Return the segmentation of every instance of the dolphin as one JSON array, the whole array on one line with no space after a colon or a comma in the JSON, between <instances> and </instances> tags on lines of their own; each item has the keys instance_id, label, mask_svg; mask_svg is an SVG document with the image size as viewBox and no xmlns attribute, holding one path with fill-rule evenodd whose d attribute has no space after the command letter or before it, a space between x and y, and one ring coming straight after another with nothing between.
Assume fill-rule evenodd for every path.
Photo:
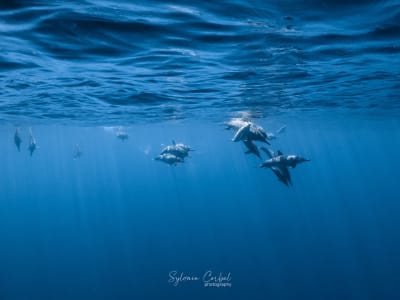
<instances>
[{"instance_id":1,"label":"dolphin","mask_svg":"<svg viewBox=\"0 0 400 300\"><path fill-rule=\"evenodd\" d=\"M28 149L30 153L30 156L32 156L34 151L37 149L37 144L35 139L33 135L31 129L30 131L29 144Z\"/></svg>"},{"instance_id":2,"label":"dolphin","mask_svg":"<svg viewBox=\"0 0 400 300\"><path fill-rule=\"evenodd\" d=\"M178 163L182 163L184 162L183 158L179 157L169 153L163 153L165 154L161 154L155 158L153 159L156 160L161 161L170 165L174 165L175 167Z\"/></svg>"},{"instance_id":3,"label":"dolphin","mask_svg":"<svg viewBox=\"0 0 400 300\"><path fill-rule=\"evenodd\" d=\"M280 150L276 153L264 147L260 147L269 157L269 159L263 162L259 167L265 167L270 168L281 182L288 186L292 184L291 177L288 167L295 168L297 164L304 162L310 161L310 160L300 157L296 155L284 155Z\"/></svg>"},{"instance_id":4,"label":"dolphin","mask_svg":"<svg viewBox=\"0 0 400 300\"><path fill-rule=\"evenodd\" d=\"M171 154L182 159L182 160L186 157L188 156L190 151L194 151L191 147L182 143L178 143L178 145L173 139L172 141L172 145L167 146L161 151L161 155L166 154Z\"/></svg>"},{"instance_id":5,"label":"dolphin","mask_svg":"<svg viewBox=\"0 0 400 300\"><path fill-rule=\"evenodd\" d=\"M128 133L121 128L119 128L116 132L116 137L123 141L127 140L129 137Z\"/></svg>"},{"instance_id":6,"label":"dolphin","mask_svg":"<svg viewBox=\"0 0 400 300\"><path fill-rule=\"evenodd\" d=\"M268 168L273 167L279 167L281 166L294 168L298 165L297 164L310 161L310 160L301 157L296 155L288 155L278 154L278 155L263 162L260 166L260 167L264 167Z\"/></svg>"},{"instance_id":7,"label":"dolphin","mask_svg":"<svg viewBox=\"0 0 400 300\"><path fill-rule=\"evenodd\" d=\"M14 142L19 152L20 150L20 145L21 147L22 140L20 136L20 133L18 128L16 128L14 135Z\"/></svg>"},{"instance_id":8,"label":"dolphin","mask_svg":"<svg viewBox=\"0 0 400 300\"><path fill-rule=\"evenodd\" d=\"M264 129L260 126L253 123L251 123L251 126L250 131L248 135L248 138L252 140L259 141L263 142L269 145L270 145L269 141L268 140L268 136Z\"/></svg>"},{"instance_id":9,"label":"dolphin","mask_svg":"<svg viewBox=\"0 0 400 300\"><path fill-rule=\"evenodd\" d=\"M260 141L269 144L268 139L268 135L262 127L252 122L243 120L244 119L240 119L234 118L236 119L232 119L226 123L227 129L237 129L236 133L232 140L232 141L236 142L236 141L248 139L249 140Z\"/></svg>"},{"instance_id":10,"label":"dolphin","mask_svg":"<svg viewBox=\"0 0 400 300\"><path fill-rule=\"evenodd\" d=\"M83 154L83 153L80 149L79 145L77 144L76 143L73 154L73 158L76 159L80 158Z\"/></svg>"},{"instance_id":11,"label":"dolphin","mask_svg":"<svg viewBox=\"0 0 400 300\"><path fill-rule=\"evenodd\" d=\"M256 155L257 157L261 159L261 156L258 148L256 144L254 144L252 140L246 139L247 140L243 140L244 145L246 146L248 150L244 153L248 154L252 153Z\"/></svg>"}]
</instances>

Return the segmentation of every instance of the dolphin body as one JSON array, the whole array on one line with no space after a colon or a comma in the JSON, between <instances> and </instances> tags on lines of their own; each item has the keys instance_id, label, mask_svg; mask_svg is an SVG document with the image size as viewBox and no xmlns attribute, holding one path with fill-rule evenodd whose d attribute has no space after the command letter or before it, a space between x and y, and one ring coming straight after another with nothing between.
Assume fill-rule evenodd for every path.
<instances>
[{"instance_id":1,"label":"dolphin body","mask_svg":"<svg viewBox=\"0 0 400 300\"><path fill-rule=\"evenodd\" d=\"M163 162L167 164L176 166L178 163L182 163L184 162L183 158L179 157L169 153L163 153L165 154L161 154L155 158L153 159L156 160Z\"/></svg>"},{"instance_id":2,"label":"dolphin body","mask_svg":"<svg viewBox=\"0 0 400 300\"><path fill-rule=\"evenodd\" d=\"M296 155L288 155L278 154L278 155L267 160L263 162L260 166L260 167L264 167L268 168L273 167L282 167L280 166L296 168L295 167L300 163L305 162L311 161L310 160L300 157Z\"/></svg>"},{"instance_id":3,"label":"dolphin body","mask_svg":"<svg viewBox=\"0 0 400 300\"><path fill-rule=\"evenodd\" d=\"M258 141L263 142L269 145L270 145L269 141L268 140L268 136L264 129L260 126L253 123L251 123L250 131L248 135L248 139Z\"/></svg>"},{"instance_id":4,"label":"dolphin body","mask_svg":"<svg viewBox=\"0 0 400 300\"><path fill-rule=\"evenodd\" d=\"M283 133L286 129L286 125L281 126L281 127L274 132L265 132L265 131L261 126L257 125L254 123L241 118L233 118L228 121L229 122L224 123L226 127L227 130L234 129L238 130L249 123L251 124L250 129L250 131L247 137L248 139L256 141L260 141L265 143L270 144L269 141L277 138L279 134Z\"/></svg>"},{"instance_id":5,"label":"dolphin body","mask_svg":"<svg viewBox=\"0 0 400 300\"><path fill-rule=\"evenodd\" d=\"M248 150L244 153L249 154L254 153L257 157L261 159L261 156L258 148L256 144L251 140L245 139L247 140L243 140L244 145L246 146Z\"/></svg>"},{"instance_id":6,"label":"dolphin body","mask_svg":"<svg viewBox=\"0 0 400 300\"><path fill-rule=\"evenodd\" d=\"M83 153L80 149L79 145L76 145L74 149L73 158L76 159L80 158L83 154Z\"/></svg>"},{"instance_id":7,"label":"dolphin body","mask_svg":"<svg viewBox=\"0 0 400 300\"><path fill-rule=\"evenodd\" d=\"M182 160L186 157L188 156L190 151L194 151L191 147L182 143L178 143L177 145L173 139L172 143L173 144L166 147L162 150L161 155L168 154L170 154L182 159Z\"/></svg>"},{"instance_id":8,"label":"dolphin body","mask_svg":"<svg viewBox=\"0 0 400 300\"><path fill-rule=\"evenodd\" d=\"M22 140L20 136L20 133L18 128L16 128L14 135L14 142L19 152L20 150L20 145L21 147Z\"/></svg>"},{"instance_id":9,"label":"dolphin body","mask_svg":"<svg viewBox=\"0 0 400 300\"><path fill-rule=\"evenodd\" d=\"M121 140L124 141L128 139L129 137L128 133L126 131L119 129L116 133L116 137Z\"/></svg>"},{"instance_id":10,"label":"dolphin body","mask_svg":"<svg viewBox=\"0 0 400 300\"><path fill-rule=\"evenodd\" d=\"M237 129L237 131L235 135L232 140L232 141L236 142L242 140L246 140L260 141L265 143L270 144L268 141L268 135L262 127L253 123L249 121L245 121L241 119L233 119L226 123L227 127L227 129L233 129L231 128Z\"/></svg>"},{"instance_id":11,"label":"dolphin body","mask_svg":"<svg viewBox=\"0 0 400 300\"><path fill-rule=\"evenodd\" d=\"M34 152L37 148L37 144L35 139L31 131L30 133L29 144L28 149L30 153L30 156L32 156Z\"/></svg>"},{"instance_id":12,"label":"dolphin body","mask_svg":"<svg viewBox=\"0 0 400 300\"><path fill-rule=\"evenodd\" d=\"M262 163L259 167L266 168L270 168L274 173L277 176L278 180L285 184L287 186L292 185L291 176L288 167L294 168L300 163L310 161L310 160L300 157L296 155L283 155L281 151L275 153L272 151L263 147L261 148L270 158Z\"/></svg>"}]
</instances>

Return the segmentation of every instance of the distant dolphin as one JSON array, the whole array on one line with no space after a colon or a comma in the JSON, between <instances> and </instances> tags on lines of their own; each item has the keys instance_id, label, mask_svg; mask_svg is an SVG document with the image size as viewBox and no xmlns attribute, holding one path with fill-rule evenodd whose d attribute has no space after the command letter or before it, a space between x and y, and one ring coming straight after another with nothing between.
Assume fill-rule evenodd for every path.
<instances>
[{"instance_id":1,"label":"distant dolphin","mask_svg":"<svg viewBox=\"0 0 400 300\"><path fill-rule=\"evenodd\" d=\"M261 159L261 156L258 148L257 145L252 142L252 140L251 140L245 139L247 140L243 140L244 145L246 146L248 150L244 153L248 154L252 153L254 154Z\"/></svg>"},{"instance_id":2,"label":"distant dolphin","mask_svg":"<svg viewBox=\"0 0 400 300\"><path fill-rule=\"evenodd\" d=\"M183 158L179 157L169 153L163 153L165 154L161 154L155 158L153 159L156 160L161 161L167 164L171 165L175 165L175 166L179 163L183 163Z\"/></svg>"},{"instance_id":3,"label":"distant dolphin","mask_svg":"<svg viewBox=\"0 0 400 300\"><path fill-rule=\"evenodd\" d=\"M32 156L34 151L37 149L37 144L35 139L32 133L32 132L31 128L30 131L29 144L28 149L30 153L30 156Z\"/></svg>"},{"instance_id":4,"label":"distant dolphin","mask_svg":"<svg viewBox=\"0 0 400 300\"><path fill-rule=\"evenodd\" d=\"M16 128L14 136L14 142L18 150L19 151L20 151L20 147L22 142L22 140L20 136L20 133L18 128Z\"/></svg>"},{"instance_id":5,"label":"distant dolphin","mask_svg":"<svg viewBox=\"0 0 400 300\"><path fill-rule=\"evenodd\" d=\"M79 145L77 144L76 143L73 154L73 158L76 159L80 158L83 154L83 153L80 149Z\"/></svg>"},{"instance_id":6,"label":"distant dolphin","mask_svg":"<svg viewBox=\"0 0 400 300\"><path fill-rule=\"evenodd\" d=\"M167 146L161 151L161 155L166 154L171 154L178 157L183 159L188 156L190 151L194 151L191 147L182 143L178 143L178 145L173 139L172 141L172 145Z\"/></svg>"},{"instance_id":7,"label":"distant dolphin","mask_svg":"<svg viewBox=\"0 0 400 300\"><path fill-rule=\"evenodd\" d=\"M127 140L129 137L128 133L124 130L121 128L119 128L116 133L116 137L123 141Z\"/></svg>"}]
</instances>

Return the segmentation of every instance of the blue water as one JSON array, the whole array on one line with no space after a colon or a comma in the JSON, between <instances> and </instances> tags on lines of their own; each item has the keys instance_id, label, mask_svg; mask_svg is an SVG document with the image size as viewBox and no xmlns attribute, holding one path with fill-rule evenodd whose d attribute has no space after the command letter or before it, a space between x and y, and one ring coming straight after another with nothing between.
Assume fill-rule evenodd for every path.
<instances>
[{"instance_id":1,"label":"blue water","mask_svg":"<svg viewBox=\"0 0 400 300\"><path fill-rule=\"evenodd\" d=\"M95 299L251 299L257 300L400 299L400 210L399 183L400 157L400 4L396 1L251 1L235 0L216 3L205 1L0 1L0 300ZM223 121L240 116L248 117L271 132L286 124L287 130L271 142L271 149L312 159L291 170L293 187L282 185L270 170L258 168L261 161L255 155L246 155L244 145L230 141L235 132L226 130ZM190 145L195 149L182 165L170 166L153 160L173 139ZM206 271L230 276L230 287L205 287L201 278ZM169 281L172 271L201 279L181 282L176 287ZM38 147L31 158L28 151L29 127L37 141ZM129 135L128 141L118 140L114 132L121 125ZM23 141L19 153L14 144L14 133L18 126ZM82 150L82 157L73 159L75 144Z\"/></svg>"}]
</instances>

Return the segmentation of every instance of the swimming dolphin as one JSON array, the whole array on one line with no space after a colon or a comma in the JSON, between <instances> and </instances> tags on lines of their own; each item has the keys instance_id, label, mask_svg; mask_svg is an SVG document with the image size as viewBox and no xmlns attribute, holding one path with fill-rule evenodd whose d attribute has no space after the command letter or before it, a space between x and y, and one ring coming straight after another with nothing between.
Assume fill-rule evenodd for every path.
<instances>
[{"instance_id":1,"label":"swimming dolphin","mask_svg":"<svg viewBox=\"0 0 400 300\"><path fill-rule=\"evenodd\" d=\"M264 129L260 126L253 123L251 123L251 126L250 131L248 135L248 138L252 140L259 141L263 142L269 145L270 145L269 141L268 140L268 136Z\"/></svg>"},{"instance_id":2,"label":"swimming dolphin","mask_svg":"<svg viewBox=\"0 0 400 300\"><path fill-rule=\"evenodd\" d=\"M258 148L256 144L254 144L252 140L246 139L247 140L243 140L244 145L246 146L248 150L244 153L248 154L252 153L254 154L261 159L261 156Z\"/></svg>"},{"instance_id":3,"label":"swimming dolphin","mask_svg":"<svg viewBox=\"0 0 400 300\"><path fill-rule=\"evenodd\" d=\"M262 163L259 167L266 167L271 169L281 182L288 186L292 184L291 180L291 176L288 167L295 168L297 164L308 161L310 160L294 155L284 155L280 150L276 153L268 149L261 147L261 148L270 158Z\"/></svg>"},{"instance_id":4,"label":"swimming dolphin","mask_svg":"<svg viewBox=\"0 0 400 300\"><path fill-rule=\"evenodd\" d=\"M37 149L37 144L35 139L33 135L31 129L30 131L29 144L28 149L30 153L30 156L32 156L34 151Z\"/></svg>"},{"instance_id":5,"label":"swimming dolphin","mask_svg":"<svg viewBox=\"0 0 400 300\"><path fill-rule=\"evenodd\" d=\"M20 146L22 142L22 140L20 136L19 130L20 129L16 128L14 136L14 142L19 152L20 150Z\"/></svg>"},{"instance_id":6,"label":"swimming dolphin","mask_svg":"<svg viewBox=\"0 0 400 300\"><path fill-rule=\"evenodd\" d=\"M79 145L77 144L76 144L74 149L73 158L76 159L80 158L83 154L83 153L80 149Z\"/></svg>"},{"instance_id":7,"label":"swimming dolphin","mask_svg":"<svg viewBox=\"0 0 400 300\"><path fill-rule=\"evenodd\" d=\"M172 145L167 146L161 151L161 155L166 154L171 154L182 159L182 160L186 157L188 156L190 151L194 151L191 147L182 143L178 143L177 145L173 139L172 141Z\"/></svg>"},{"instance_id":8,"label":"swimming dolphin","mask_svg":"<svg viewBox=\"0 0 400 300\"><path fill-rule=\"evenodd\" d=\"M268 141L268 136L264 129L260 126L252 122L243 120L244 119L239 119L235 118L237 119L232 119L226 123L227 129L237 129L237 131L235 135L232 140L232 141L236 142L236 141L248 139L249 140L260 141L265 143L270 144Z\"/></svg>"},{"instance_id":9,"label":"swimming dolphin","mask_svg":"<svg viewBox=\"0 0 400 300\"><path fill-rule=\"evenodd\" d=\"M299 163L306 162L310 161L310 160L300 157L296 155L288 155L278 154L278 155L267 160L263 162L260 166L261 167L269 168L272 167L279 167L281 166L295 168ZM280 153L282 152L277 152Z\"/></svg>"},{"instance_id":10,"label":"swimming dolphin","mask_svg":"<svg viewBox=\"0 0 400 300\"><path fill-rule=\"evenodd\" d=\"M290 173L287 167L283 166L277 167L279 166L272 166L270 168L279 180L287 186L292 185ZM281 151L277 150L279 152L275 153L271 150L264 147L260 147L269 157L271 159L278 156L282 155Z\"/></svg>"},{"instance_id":11,"label":"swimming dolphin","mask_svg":"<svg viewBox=\"0 0 400 300\"><path fill-rule=\"evenodd\" d=\"M165 154L161 154L155 158L153 159L156 160L161 161L170 165L175 165L175 167L178 163L182 163L184 162L183 158L179 157L169 153L163 153Z\"/></svg>"},{"instance_id":12,"label":"swimming dolphin","mask_svg":"<svg viewBox=\"0 0 400 300\"><path fill-rule=\"evenodd\" d=\"M129 137L128 133L121 128L120 127L116 133L116 137L123 141L127 140Z\"/></svg>"}]
</instances>

